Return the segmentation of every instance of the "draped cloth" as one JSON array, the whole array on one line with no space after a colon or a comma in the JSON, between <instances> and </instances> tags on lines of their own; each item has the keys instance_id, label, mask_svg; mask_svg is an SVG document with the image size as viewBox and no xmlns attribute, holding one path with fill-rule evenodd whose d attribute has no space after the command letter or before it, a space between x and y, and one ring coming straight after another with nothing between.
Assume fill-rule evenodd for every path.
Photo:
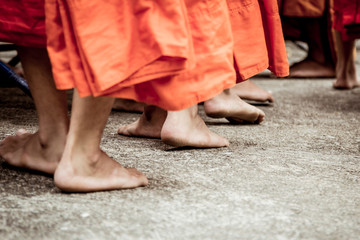
<instances>
[{"instance_id":1,"label":"draped cloth","mask_svg":"<svg viewBox=\"0 0 360 240\"><path fill-rule=\"evenodd\" d=\"M247 1L221 0L171 0L151 1L141 0L123 1L115 0L103 1L45 0L48 40L48 50L53 67L53 72L57 87L61 89L77 88L80 96L107 96L127 98L156 105L168 110L180 110L215 96L224 89L232 87L236 82L234 64L234 56L236 60L236 68L240 76L239 81L255 75L268 67L277 75L284 76L289 73L283 41L277 42L282 33L275 0L263 5L263 11L257 0L250 0L246 6L242 3ZM249 22L258 28L254 29L248 26Z\"/></svg>"},{"instance_id":2,"label":"draped cloth","mask_svg":"<svg viewBox=\"0 0 360 240\"><path fill-rule=\"evenodd\" d=\"M0 40L4 42L9 42L14 43L18 45L36 47L43 47L46 45L45 28L44 0L10 0L12 1L4 0L0 0L1 5L0 10Z\"/></svg>"},{"instance_id":3,"label":"draped cloth","mask_svg":"<svg viewBox=\"0 0 360 240\"><path fill-rule=\"evenodd\" d=\"M236 82L236 71L238 76L238 81L242 81L268 68L280 77L288 74L288 67L284 44L281 38L282 32L278 14L276 0L248 0L244 1L230 0L161 0L157 1L139 0L109 0L105 1L85 0L45 0L47 44L57 88L62 89L76 88L81 96L108 96L132 99L156 105L168 110L180 110L215 96L223 90L232 87ZM4 14L0 14L0 40L11 42L21 45L33 47L45 47L44 20L44 0L17 0L9 1L1 0Z\"/></svg>"},{"instance_id":4,"label":"draped cloth","mask_svg":"<svg viewBox=\"0 0 360 240\"><path fill-rule=\"evenodd\" d=\"M230 15L234 39L234 55L236 64L235 67L238 73L238 81L247 79L268 68L276 75L280 77L288 76L289 72L288 62L282 30L281 21L277 4L277 0L250 0L244 1L232 0L228 0L228 4Z\"/></svg>"},{"instance_id":5,"label":"draped cloth","mask_svg":"<svg viewBox=\"0 0 360 240\"><path fill-rule=\"evenodd\" d=\"M334 29L340 31L343 40L350 40L360 38L360 0L334 0L334 23L333 25Z\"/></svg>"},{"instance_id":6,"label":"draped cloth","mask_svg":"<svg viewBox=\"0 0 360 240\"><path fill-rule=\"evenodd\" d=\"M328 0L278 0L279 2L279 6L281 6L281 13L283 16L294 17L320 17L324 15L324 12L326 8L326 1Z\"/></svg>"},{"instance_id":7,"label":"draped cloth","mask_svg":"<svg viewBox=\"0 0 360 240\"><path fill-rule=\"evenodd\" d=\"M67 1L46 0L45 8L46 12L48 43L48 51L53 67L53 72L57 87L61 89L76 88L82 97L90 95L97 96L107 96L127 98L156 105L168 110L178 110L186 108L217 95L224 89L232 87L235 83L235 72L233 66L233 40L226 2L222 0L200 1L167 0L155 1L140 0L122 1L117 0L99 1L92 0L82 1L67 0Z\"/></svg>"},{"instance_id":8,"label":"draped cloth","mask_svg":"<svg viewBox=\"0 0 360 240\"><path fill-rule=\"evenodd\" d=\"M76 88L81 96L107 96L127 98L156 105L169 110L179 110L208 99L218 94L224 89L232 87L238 81L242 81L268 68L280 77L288 74L288 67L284 44L281 38L282 32L278 16L276 0L249 0L245 1L229 0L161 0L157 1L139 0L110 0L106 1L84 0L45 0L47 40L45 33L45 21L44 0L16 0L10 1L0 0L3 4L0 10L0 40L30 47L45 47L47 42L57 88L62 89Z\"/></svg>"},{"instance_id":9,"label":"draped cloth","mask_svg":"<svg viewBox=\"0 0 360 240\"><path fill-rule=\"evenodd\" d=\"M314 35L320 35L321 40L325 51L326 58L331 61L335 67L336 59L335 40L332 28L334 18L333 7L333 0L278 0L280 10L279 10L282 21L284 34L286 39L305 41L305 42L314 37ZM314 22L315 19L320 25L320 32L311 32L311 26Z\"/></svg>"}]
</instances>

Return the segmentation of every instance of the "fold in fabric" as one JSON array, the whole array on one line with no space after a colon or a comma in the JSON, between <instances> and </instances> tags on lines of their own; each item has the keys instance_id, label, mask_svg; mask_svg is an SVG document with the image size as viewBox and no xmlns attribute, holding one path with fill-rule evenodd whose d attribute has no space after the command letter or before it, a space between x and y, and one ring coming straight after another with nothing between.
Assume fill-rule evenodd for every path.
<instances>
[{"instance_id":1,"label":"fold in fabric","mask_svg":"<svg viewBox=\"0 0 360 240\"><path fill-rule=\"evenodd\" d=\"M335 67L336 61L335 37L332 30L333 20L333 0L278 0L280 8L279 12L282 19L283 29L285 35L285 39L293 40L308 41L311 34L319 35L318 36L321 40L323 48L326 49L325 54L326 59ZM320 32L315 33L310 30L312 24L320 25Z\"/></svg>"},{"instance_id":2,"label":"fold in fabric","mask_svg":"<svg viewBox=\"0 0 360 240\"><path fill-rule=\"evenodd\" d=\"M1 7L0 8L0 40L4 42L8 42L23 46L38 47L45 47L46 45L45 25L44 4L44 0L10 0L12 1L4 0L0 0Z\"/></svg>"},{"instance_id":3,"label":"fold in fabric","mask_svg":"<svg viewBox=\"0 0 360 240\"><path fill-rule=\"evenodd\" d=\"M360 0L334 0L334 19L333 28L341 33L342 39L346 41L352 40L360 38Z\"/></svg>"},{"instance_id":4,"label":"fold in fabric","mask_svg":"<svg viewBox=\"0 0 360 240\"><path fill-rule=\"evenodd\" d=\"M132 99L161 107L168 110L180 110L209 99L215 96L225 89L232 87L236 82L234 63L235 56L237 70L242 74L244 79L256 74L268 67L276 74L280 76L286 75L287 62L282 39L278 44L273 43L282 37L281 25L273 13L263 15L258 2L250 0L253 4L251 10L247 4L233 7L233 3L246 1L228 1L228 6L226 0L164 0L158 1L138 0L126 1L112 0L104 1L46 0L46 23L48 38L48 50L53 67L53 72L57 87L61 89L77 88L80 96L108 96ZM274 54L274 49L267 49L278 47L281 54ZM271 4L264 4L265 10L275 6Z\"/></svg>"},{"instance_id":5,"label":"fold in fabric","mask_svg":"<svg viewBox=\"0 0 360 240\"><path fill-rule=\"evenodd\" d=\"M283 16L294 17L322 17L326 8L327 2L328 0L278 0L279 4L281 7L281 13Z\"/></svg>"},{"instance_id":6,"label":"fold in fabric","mask_svg":"<svg viewBox=\"0 0 360 240\"><path fill-rule=\"evenodd\" d=\"M277 76L284 77L289 75L289 68L286 50L285 45L284 38L282 30L281 20L277 3L277 0L259 0L261 10L262 14L263 28L265 36L268 55L269 63L268 69L273 72Z\"/></svg>"},{"instance_id":7,"label":"fold in fabric","mask_svg":"<svg viewBox=\"0 0 360 240\"><path fill-rule=\"evenodd\" d=\"M57 87L61 89L76 88L81 96L107 96L128 98L153 104L169 110L179 110L208 99L220 93L223 89L232 87L235 83L235 75L232 54L233 44L231 30L226 3L222 0L202 1L165 0L157 1L138 0L134 1L75 1L60 1L48 0L46 4L48 43L48 49L53 68L53 72Z\"/></svg>"},{"instance_id":8,"label":"fold in fabric","mask_svg":"<svg viewBox=\"0 0 360 240\"><path fill-rule=\"evenodd\" d=\"M120 87L125 87L144 81L176 73L185 69L187 64L192 63L186 59L191 59L192 52L189 35L188 25L184 20L184 7L175 1L171 0L159 1L80 1L73 1L46 1L48 40L48 48L54 68L55 79L61 79L57 86L68 88L76 86L81 96L90 95L98 96L116 84ZM69 71L73 73L64 77ZM73 79L68 79L71 74Z\"/></svg>"},{"instance_id":9,"label":"fold in fabric","mask_svg":"<svg viewBox=\"0 0 360 240\"><path fill-rule=\"evenodd\" d=\"M238 72L238 81L243 81L261 72L267 68L277 76L284 77L290 73L280 18L278 9L277 0L249 0L245 1L231 0L227 0L228 3L234 39L234 55L236 64L236 68Z\"/></svg>"},{"instance_id":10,"label":"fold in fabric","mask_svg":"<svg viewBox=\"0 0 360 240\"><path fill-rule=\"evenodd\" d=\"M223 90L234 86L236 78L233 66L233 41L228 11L226 1L222 0L196 1L190 0L185 2L186 6L187 20L189 23L194 52L192 60L196 65L179 74L144 82L125 88L117 89L109 96L116 96L128 98L137 97L136 100L156 105L169 110L180 110L209 99L217 95Z\"/></svg>"}]
</instances>

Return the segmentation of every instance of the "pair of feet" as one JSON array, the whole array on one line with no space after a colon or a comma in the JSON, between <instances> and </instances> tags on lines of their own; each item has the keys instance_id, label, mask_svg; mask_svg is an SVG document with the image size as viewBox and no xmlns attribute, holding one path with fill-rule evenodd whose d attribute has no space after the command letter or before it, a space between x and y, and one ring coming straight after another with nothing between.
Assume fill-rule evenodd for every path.
<instances>
[{"instance_id":1,"label":"pair of feet","mask_svg":"<svg viewBox=\"0 0 360 240\"><path fill-rule=\"evenodd\" d=\"M273 103L274 99L271 92L262 89L250 80L248 80L237 84L230 90L235 94L242 99L246 101L256 102L257 103L262 104ZM116 99L113 106L113 110L118 111L133 112L142 113L146 105L145 103L137 102L132 100L124 99Z\"/></svg>"},{"instance_id":2,"label":"pair of feet","mask_svg":"<svg viewBox=\"0 0 360 240\"><path fill-rule=\"evenodd\" d=\"M345 76L341 76L340 73L337 77L337 78L333 83L333 87L334 89L343 90L350 90L355 88L360 87L360 82L357 81L356 74L348 74Z\"/></svg>"},{"instance_id":3,"label":"pair of feet","mask_svg":"<svg viewBox=\"0 0 360 240\"><path fill-rule=\"evenodd\" d=\"M72 141L67 135L66 131L42 137L40 133L31 134L23 130L19 130L16 135L5 138L0 144L0 156L11 165L35 170L54 175L54 182L61 190L69 192L85 192L116 189L131 188L148 185L148 180L144 175L135 169L126 169L99 149L94 148L89 152L81 148L67 147L77 144L67 144L66 141ZM139 120L131 125L119 128L119 133L147 137L159 137L166 143L177 146L212 147L221 147L229 145L228 140L210 131L198 114L197 105L188 109L176 112L168 112L156 107L148 106ZM207 114L214 117L229 117L236 121L241 120L252 122L261 122L265 116L262 111L245 103L236 96L236 100L225 109L223 100L212 99L204 103ZM225 94L222 98L230 97Z\"/></svg>"},{"instance_id":4,"label":"pair of feet","mask_svg":"<svg viewBox=\"0 0 360 240\"><path fill-rule=\"evenodd\" d=\"M125 168L109 157L99 149L87 155L76 151L71 152L64 150L65 146L66 135L59 135L53 138L50 138L45 141L41 138L39 132L32 134L21 129L13 136L9 136L0 142L0 156L8 163L13 166L35 170L52 175L54 174L54 181L57 187L66 192L88 192L104 190L133 188L147 185L148 181L145 175L133 168ZM87 157L85 161L73 161L75 159Z\"/></svg>"},{"instance_id":5,"label":"pair of feet","mask_svg":"<svg viewBox=\"0 0 360 240\"><path fill-rule=\"evenodd\" d=\"M355 88L360 86L360 83L356 80L355 65L350 70L338 69L336 74L334 67L329 64L322 64L310 59L306 59L302 61L294 64L290 67L290 73L289 78L334 78L336 75L336 80L333 83L333 88L341 90L347 90Z\"/></svg>"},{"instance_id":6,"label":"pair of feet","mask_svg":"<svg viewBox=\"0 0 360 240\"><path fill-rule=\"evenodd\" d=\"M135 169L131 168L125 168L109 157L98 147L86 147L90 144L70 144L74 140L69 138L68 125L54 127L54 123L44 120L39 126L39 131L33 134L20 130L13 136L7 137L0 142L0 157L13 166L26 168L54 175L54 182L60 189L70 192L85 192L138 187L148 185L148 180L144 175ZM190 145L202 147L221 146L228 146L227 140L209 131L203 121L197 113L197 106L178 112L167 112L161 110L157 115L160 119L145 117L146 122L157 122L158 126L157 131L151 126L150 133L145 133L146 136L152 135L156 137L160 137L167 143L179 146ZM222 107L223 99L214 99L205 103L205 110L211 117L227 117L236 121L243 120L251 122L262 122L264 115L262 111L243 102L236 94L236 100L226 109ZM264 98L272 102L272 97L270 93L264 92ZM234 94L226 94L222 97L233 99ZM93 138L84 138L81 142L90 140ZM192 123L184 122L185 118ZM126 130L131 131L131 125ZM185 130L179 126L186 126ZM134 132L140 129L133 128ZM144 127L141 131L147 130Z\"/></svg>"},{"instance_id":7,"label":"pair of feet","mask_svg":"<svg viewBox=\"0 0 360 240\"><path fill-rule=\"evenodd\" d=\"M210 131L203 120L199 115L197 105L188 109L176 112L166 111L154 106L144 106L142 116L133 123L128 125L119 127L118 134L129 136L155 138L159 138L166 143L178 147L187 146L204 148L209 147L224 147L229 145L228 140ZM216 97L204 102L204 109L207 116L214 118L225 118L234 123L259 123L264 120L265 116L263 111L243 101L239 96L251 100L266 101L273 102L272 94L263 90L251 82L247 81L239 84L232 88L224 91ZM134 108L139 104L135 103Z\"/></svg>"}]
</instances>

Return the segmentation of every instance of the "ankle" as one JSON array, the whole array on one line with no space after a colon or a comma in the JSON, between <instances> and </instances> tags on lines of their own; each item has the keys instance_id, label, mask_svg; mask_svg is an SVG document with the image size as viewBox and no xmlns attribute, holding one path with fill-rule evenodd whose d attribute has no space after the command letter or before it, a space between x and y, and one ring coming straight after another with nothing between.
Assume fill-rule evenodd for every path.
<instances>
[{"instance_id":1,"label":"ankle","mask_svg":"<svg viewBox=\"0 0 360 240\"><path fill-rule=\"evenodd\" d=\"M56 142L56 144L63 144L63 146L65 146L66 138L68 130L67 127L62 127L58 126L60 127L46 128L45 127L39 128L38 132L39 140L41 145L46 147Z\"/></svg>"},{"instance_id":2,"label":"ankle","mask_svg":"<svg viewBox=\"0 0 360 240\"><path fill-rule=\"evenodd\" d=\"M152 105L149 105L144 108L144 114L146 121L151 122L153 120L157 121L165 121L165 120L167 116L167 111L163 109Z\"/></svg>"},{"instance_id":3,"label":"ankle","mask_svg":"<svg viewBox=\"0 0 360 240\"><path fill-rule=\"evenodd\" d=\"M356 74L356 69L355 64L356 63L353 62L349 63L347 68L346 71L349 76L355 76Z\"/></svg>"},{"instance_id":4,"label":"ankle","mask_svg":"<svg viewBox=\"0 0 360 240\"><path fill-rule=\"evenodd\" d=\"M193 106L189 108L189 113L192 118L194 118L198 116L198 105L196 104L197 105L193 105Z\"/></svg>"}]
</instances>

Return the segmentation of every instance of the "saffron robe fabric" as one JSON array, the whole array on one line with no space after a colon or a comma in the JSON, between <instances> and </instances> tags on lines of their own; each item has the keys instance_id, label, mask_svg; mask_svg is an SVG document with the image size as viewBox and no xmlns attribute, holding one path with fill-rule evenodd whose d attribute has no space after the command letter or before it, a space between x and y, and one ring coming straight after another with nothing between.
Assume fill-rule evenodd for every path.
<instances>
[{"instance_id":1,"label":"saffron robe fabric","mask_svg":"<svg viewBox=\"0 0 360 240\"><path fill-rule=\"evenodd\" d=\"M277 10L276 1L269 1L261 7L257 0L242 1L206 0L208 1L180 0L147 1L143 0L123 1L114 0L106 1L68 1L46 0L46 11L48 42L48 50L53 67L53 72L57 87L61 89L77 88L80 96L107 96L127 98L156 105L168 110L180 110L215 96L224 89L232 87L236 82L233 58L236 58L236 67L240 76L239 81L255 75L268 67L277 75L284 76L288 74L288 67L284 43L278 39L282 34ZM248 27L249 23L259 28Z\"/></svg>"},{"instance_id":2,"label":"saffron robe fabric","mask_svg":"<svg viewBox=\"0 0 360 240\"><path fill-rule=\"evenodd\" d=\"M186 108L216 95L224 89L232 87L235 83L235 72L233 66L233 45L231 28L228 16L226 2L221 0L203 1L190 1L174 0L152 1L139 0L125 1L112 0L108 1L63 1L47 0L46 5L48 44L48 51L53 67L53 72L57 87L61 89L76 88L82 97L90 95L97 96L107 96L127 98L156 105L168 110L178 110Z\"/></svg>"},{"instance_id":3,"label":"saffron robe fabric","mask_svg":"<svg viewBox=\"0 0 360 240\"><path fill-rule=\"evenodd\" d=\"M326 6L326 1L328 0L279 0L279 6L281 6L281 15L291 17L323 17Z\"/></svg>"},{"instance_id":4,"label":"saffron robe fabric","mask_svg":"<svg viewBox=\"0 0 360 240\"><path fill-rule=\"evenodd\" d=\"M360 38L360 0L334 0L334 23L333 28L341 32L342 38L344 40L350 40Z\"/></svg>"},{"instance_id":5,"label":"saffron robe fabric","mask_svg":"<svg viewBox=\"0 0 360 240\"><path fill-rule=\"evenodd\" d=\"M333 0L278 0L280 10L279 10L282 21L284 34L286 39L305 41L312 37L313 34L320 34L325 51L325 57L331 61L334 67L336 62L335 38L332 30L333 20ZM320 33L310 33L308 27L314 19L318 19L321 28Z\"/></svg>"},{"instance_id":6,"label":"saffron robe fabric","mask_svg":"<svg viewBox=\"0 0 360 240\"><path fill-rule=\"evenodd\" d=\"M8 1L6 0L1 0L0 15L0 41L14 43L18 45L36 47L43 47L46 45L45 26L44 4L44 0L12 0Z\"/></svg>"},{"instance_id":7,"label":"saffron robe fabric","mask_svg":"<svg viewBox=\"0 0 360 240\"><path fill-rule=\"evenodd\" d=\"M228 4L234 39L234 47L235 67L238 73L238 81L245 80L259 73L267 68L280 78L289 75L289 69L282 29L277 0L250 0L246 1L232 0L228 0Z\"/></svg>"},{"instance_id":8,"label":"saffron robe fabric","mask_svg":"<svg viewBox=\"0 0 360 240\"><path fill-rule=\"evenodd\" d=\"M169 110L179 110L208 99L236 83L235 70L237 71L237 81L242 81L268 68L279 76L286 76L288 72L288 65L276 0L263 1L253 0L242 1L232 0L191 1L177 0L147 1L143 0L129 1L110 0L106 1L64 1L48 0L46 4L47 15L48 49L53 66L53 71L58 89L77 88L81 96L109 96L127 98L154 104ZM0 40L31 47L45 47L44 0L15 0L9 2L4 2L0 19Z\"/></svg>"}]
</instances>

